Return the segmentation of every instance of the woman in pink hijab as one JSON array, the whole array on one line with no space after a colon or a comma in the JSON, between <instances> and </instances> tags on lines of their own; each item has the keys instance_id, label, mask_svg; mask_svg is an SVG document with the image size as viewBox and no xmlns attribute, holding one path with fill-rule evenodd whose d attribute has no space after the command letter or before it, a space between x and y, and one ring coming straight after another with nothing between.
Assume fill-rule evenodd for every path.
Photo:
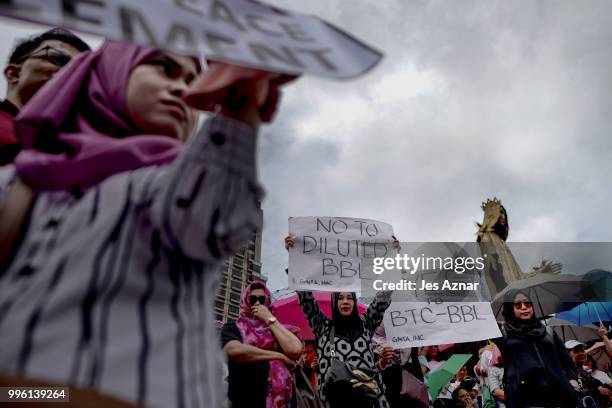
<instances>
[{"instance_id":1,"label":"woman in pink hijab","mask_svg":"<svg viewBox=\"0 0 612 408\"><path fill-rule=\"evenodd\" d=\"M271 295L264 282L254 281L243 292L240 305L240 316L236 322L224 325L221 334L222 343L229 360L229 381L228 396L234 408L290 408L293 376L291 371L295 366L303 347L299 335L299 327L281 324L274 316L271 301Z\"/></svg>"},{"instance_id":2,"label":"woman in pink hijab","mask_svg":"<svg viewBox=\"0 0 612 408\"><path fill-rule=\"evenodd\" d=\"M16 126L24 147L13 166L0 169L0 238L4 239L0 256L0 375L32 379L43 384L68 384L141 405L165 407L221 407L224 399L221 374L223 359L214 328L213 304L220 275L220 263L261 228L260 191L255 168L256 133L259 122L270 118L279 95L268 74L214 64L202 77L197 59L128 44L105 42L98 51L81 54L44 86L17 117ZM191 104L218 111L193 135L196 113Z\"/></svg>"}]
</instances>

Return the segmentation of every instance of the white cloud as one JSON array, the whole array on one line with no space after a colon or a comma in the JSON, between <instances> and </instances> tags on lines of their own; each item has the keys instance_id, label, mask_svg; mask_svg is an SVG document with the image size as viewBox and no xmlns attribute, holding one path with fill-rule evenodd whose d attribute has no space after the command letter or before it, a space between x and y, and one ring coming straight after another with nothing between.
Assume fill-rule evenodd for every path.
<instances>
[{"instance_id":1,"label":"white cloud","mask_svg":"<svg viewBox=\"0 0 612 408\"><path fill-rule=\"evenodd\" d=\"M382 64L363 78L349 83L332 83L305 77L294 89L288 89L285 105L290 113L278 126L289 136L288 154L267 155L267 147L262 148L264 181L270 188L264 207L266 214L264 268L277 286L287 284L282 272L288 258L281 245L288 216L309 214L355 216L390 221L402 240L475 240L474 222L483 219L479 203L488 197L499 196L510 213L511 240L560 241L610 239L604 205L610 198L608 176L611 170L608 116L611 107L609 69L612 64L612 52L606 44L612 30L607 22L612 14L612 4L596 1L588 8L569 1L552 3L514 2L377 2L375 11L370 3L354 1L349 8L336 1L302 3L303 10L321 15L387 52ZM306 169L309 174L278 175L279 163L290 163L297 173ZM331 154L322 159L321 150Z\"/></svg>"},{"instance_id":2,"label":"white cloud","mask_svg":"<svg viewBox=\"0 0 612 408\"><path fill-rule=\"evenodd\" d=\"M608 204L612 199L612 152L610 114L612 110L612 48L608 45L612 34L612 3L604 0L582 3L566 0L553 2L513 1L422 1L312 0L305 2L273 0L276 5L319 15L385 52L381 65L357 80L341 83L306 76L287 88L276 122L263 130L260 139L260 175L268 193L264 202L265 220L262 270L270 276L273 289L285 286L287 255L282 246L289 215L337 215L379 219L392 223L400 239L410 241L440 240L473 241L475 237L474 221L482 220L481 202L488 197L499 196L509 212L511 241L611 240ZM7 55L15 35L22 36L40 29L3 20L0 55Z\"/></svg>"}]
</instances>

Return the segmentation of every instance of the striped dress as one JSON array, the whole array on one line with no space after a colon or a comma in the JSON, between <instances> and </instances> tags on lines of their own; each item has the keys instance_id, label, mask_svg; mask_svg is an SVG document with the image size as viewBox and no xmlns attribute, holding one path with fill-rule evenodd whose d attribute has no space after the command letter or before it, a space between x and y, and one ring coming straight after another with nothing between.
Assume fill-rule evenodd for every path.
<instances>
[{"instance_id":1,"label":"striped dress","mask_svg":"<svg viewBox=\"0 0 612 408\"><path fill-rule=\"evenodd\" d=\"M86 190L39 193L33 205L27 230L9 265L0 270L0 373L86 387L133 402L153 407L221 407L223 403L222 363L223 357L214 325L213 304L220 275L220 262L249 239L263 221L259 203L262 194L256 179L255 160L256 141L252 131L243 124L221 116L209 119L173 163L117 174ZM14 168L7 167L0 169L0 203L14 177Z\"/></svg>"}]
</instances>

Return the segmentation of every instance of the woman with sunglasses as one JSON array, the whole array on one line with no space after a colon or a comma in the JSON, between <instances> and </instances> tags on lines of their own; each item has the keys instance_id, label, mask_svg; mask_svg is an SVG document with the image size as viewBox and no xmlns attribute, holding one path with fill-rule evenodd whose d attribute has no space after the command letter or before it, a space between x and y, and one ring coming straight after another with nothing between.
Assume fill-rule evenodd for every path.
<instances>
[{"instance_id":1,"label":"woman with sunglasses","mask_svg":"<svg viewBox=\"0 0 612 408\"><path fill-rule=\"evenodd\" d=\"M292 371L302 351L302 341L298 338L299 328L292 326L284 326L274 317L271 305L271 294L263 282L257 281L250 284L243 292L240 305L240 315L237 321L225 324L221 333L222 344L229 360L228 396L233 408L264 408L287 407L291 403L292 383Z\"/></svg>"},{"instance_id":2,"label":"woman with sunglasses","mask_svg":"<svg viewBox=\"0 0 612 408\"><path fill-rule=\"evenodd\" d=\"M562 341L554 331L548 329L535 317L532 302L524 292L517 290L511 290L504 296L503 315L506 323L502 326L503 338L497 343L506 364L504 376L504 391L505 403L508 408L539 407L576 407L577 401L575 390L578 386L572 362L566 350Z\"/></svg>"}]
</instances>

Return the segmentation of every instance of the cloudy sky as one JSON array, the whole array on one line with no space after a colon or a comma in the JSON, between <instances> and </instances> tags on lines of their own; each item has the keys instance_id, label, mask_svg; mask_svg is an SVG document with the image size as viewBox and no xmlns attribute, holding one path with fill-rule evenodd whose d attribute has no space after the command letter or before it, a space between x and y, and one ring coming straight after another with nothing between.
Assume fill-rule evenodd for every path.
<instances>
[{"instance_id":1,"label":"cloudy sky","mask_svg":"<svg viewBox=\"0 0 612 408\"><path fill-rule=\"evenodd\" d=\"M481 201L497 195L509 212L511 241L611 241L609 206L612 198L612 153L612 1L497 1L311 0L304 2L273 0L276 5L321 16L383 51L386 56L379 66L360 79L340 83L308 76L287 88L276 122L261 131L259 160L261 181L266 188L263 267L273 289L285 288L287 256L282 243L289 216L320 215L372 218L391 223L402 241L474 241L474 222L482 220ZM15 37L32 32L33 26L2 19L0 57L5 59Z\"/></svg>"}]
</instances>

